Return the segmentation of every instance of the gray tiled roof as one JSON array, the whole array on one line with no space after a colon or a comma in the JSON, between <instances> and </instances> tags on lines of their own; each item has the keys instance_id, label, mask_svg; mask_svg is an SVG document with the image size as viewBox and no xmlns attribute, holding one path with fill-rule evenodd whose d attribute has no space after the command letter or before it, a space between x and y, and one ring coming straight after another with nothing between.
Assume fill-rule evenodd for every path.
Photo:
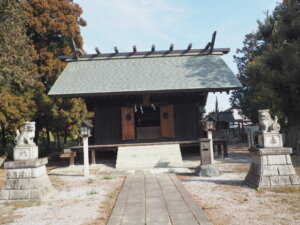
<instances>
[{"instance_id":1,"label":"gray tiled roof","mask_svg":"<svg viewBox=\"0 0 300 225\"><path fill-rule=\"evenodd\" d=\"M228 90L237 88L241 86L238 80L219 55L177 55L175 56L167 56L151 57L147 56L139 57L127 57L119 58L115 57L81 60L69 63L50 90L49 95L62 96L101 95L101 94L137 92L145 91L152 92L157 91L188 90Z\"/></svg>"},{"instance_id":2,"label":"gray tiled roof","mask_svg":"<svg viewBox=\"0 0 300 225\"><path fill-rule=\"evenodd\" d=\"M219 112L219 121L230 122L235 122L235 120L233 116L233 113L229 111L230 112Z\"/></svg>"}]
</instances>

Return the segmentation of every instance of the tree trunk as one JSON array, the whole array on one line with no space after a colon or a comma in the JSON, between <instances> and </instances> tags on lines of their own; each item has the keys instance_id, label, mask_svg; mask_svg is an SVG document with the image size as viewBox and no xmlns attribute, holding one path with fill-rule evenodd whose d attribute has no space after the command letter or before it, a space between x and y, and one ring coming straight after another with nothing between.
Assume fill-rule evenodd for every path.
<instances>
[{"instance_id":1,"label":"tree trunk","mask_svg":"<svg viewBox=\"0 0 300 225\"><path fill-rule=\"evenodd\" d=\"M61 145L60 140L59 136L60 138L58 130L56 133L57 145L58 151L62 150L61 149Z\"/></svg>"},{"instance_id":2,"label":"tree trunk","mask_svg":"<svg viewBox=\"0 0 300 225\"><path fill-rule=\"evenodd\" d=\"M4 150L5 147L7 142L5 133L5 129L3 124L1 124L1 128L2 132L1 131L2 135L2 138L1 143L3 147Z\"/></svg>"},{"instance_id":3,"label":"tree trunk","mask_svg":"<svg viewBox=\"0 0 300 225\"><path fill-rule=\"evenodd\" d=\"M2 149L0 149L0 155L3 155L5 152L4 151L6 144L5 130L3 125L1 123L1 143Z\"/></svg>"},{"instance_id":4,"label":"tree trunk","mask_svg":"<svg viewBox=\"0 0 300 225\"><path fill-rule=\"evenodd\" d=\"M64 133L64 142L63 143L65 147L67 143L67 138L68 134L67 130L67 126L65 126Z\"/></svg>"},{"instance_id":5,"label":"tree trunk","mask_svg":"<svg viewBox=\"0 0 300 225\"><path fill-rule=\"evenodd\" d=\"M48 124L46 127L46 143L47 151L49 151L50 147L50 132Z\"/></svg>"}]
</instances>

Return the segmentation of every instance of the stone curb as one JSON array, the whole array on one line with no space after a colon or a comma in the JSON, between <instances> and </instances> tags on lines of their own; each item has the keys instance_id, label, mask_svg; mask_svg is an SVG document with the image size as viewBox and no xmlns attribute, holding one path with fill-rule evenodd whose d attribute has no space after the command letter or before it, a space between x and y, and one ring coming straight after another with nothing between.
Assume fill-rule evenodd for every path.
<instances>
[{"instance_id":1,"label":"stone curb","mask_svg":"<svg viewBox=\"0 0 300 225\"><path fill-rule=\"evenodd\" d=\"M122 217L125 207L126 202L130 188L132 180L132 176L131 175L127 175L125 179L121 188L120 192L113 208L110 216L106 225L116 225L121 224Z\"/></svg>"},{"instance_id":2,"label":"stone curb","mask_svg":"<svg viewBox=\"0 0 300 225\"><path fill-rule=\"evenodd\" d=\"M209 221L205 213L200 207L192 198L182 185L180 181L178 179L175 174L169 174L169 176L184 200L192 212L194 216L201 225L213 225L213 223Z\"/></svg>"}]
</instances>

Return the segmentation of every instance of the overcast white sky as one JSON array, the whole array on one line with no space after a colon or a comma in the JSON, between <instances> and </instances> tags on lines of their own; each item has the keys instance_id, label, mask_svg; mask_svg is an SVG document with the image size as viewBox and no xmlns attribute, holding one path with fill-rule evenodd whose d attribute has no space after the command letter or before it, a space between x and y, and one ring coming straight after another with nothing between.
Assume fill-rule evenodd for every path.
<instances>
[{"instance_id":1,"label":"overcast white sky","mask_svg":"<svg viewBox=\"0 0 300 225\"><path fill-rule=\"evenodd\" d=\"M193 43L193 48L204 48L207 43L211 40L211 36L214 31L217 31L217 35L215 47L231 48L231 52L222 57L235 74L238 70L233 60L233 56L237 48L241 48L245 34L256 30L257 25L256 23L257 19L263 19L267 11L271 12L277 4L278 0L188 0L74 0L83 8L83 17L87 22L87 27L81 29L84 41L84 49L89 53L95 52L95 47L99 48L101 52L113 52L114 45L118 47L119 51L132 51L132 46L136 45L138 50L150 50L151 45L155 44L157 50L166 50L172 42L175 49L185 49L189 43ZM209 94L206 110L210 113L214 108L216 96L218 97L219 109L224 110L230 107L229 99L229 95L224 94Z\"/></svg>"}]
</instances>

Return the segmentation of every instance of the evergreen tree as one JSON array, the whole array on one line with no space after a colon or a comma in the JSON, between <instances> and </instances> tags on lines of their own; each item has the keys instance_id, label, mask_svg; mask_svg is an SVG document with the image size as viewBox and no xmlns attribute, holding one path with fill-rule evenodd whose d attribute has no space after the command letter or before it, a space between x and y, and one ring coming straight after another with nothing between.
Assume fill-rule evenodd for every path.
<instances>
[{"instance_id":1,"label":"evergreen tree","mask_svg":"<svg viewBox=\"0 0 300 225\"><path fill-rule=\"evenodd\" d=\"M37 81L38 75L36 66L34 62L37 58L37 54L32 46L29 38L27 37L25 24L26 22L26 18L23 14L19 3L14 0L6 0L0 2L0 86L0 128L1 138L0 153L4 153L4 149L7 143L12 141L13 135L13 131L23 125L26 120L31 120L36 110L35 104L33 100L34 90L41 88L41 86Z\"/></svg>"},{"instance_id":2,"label":"evergreen tree","mask_svg":"<svg viewBox=\"0 0 300 225\"><path fill-rule=\"evenodd\" d=\"M296 139L300 138L300 64L300 0L294 0L287 4L278 4L271 16L268 14L263 22L258 21L258 29L256 32L246 35L243 48L236 51L239 54L234 58L238 66L239 72L238 76L243 86L240 90L234 91L231 100L232 105L236 108L241 109L244 114L253 120L257 120L257 109L270 108L272 112L278 116L282 125L289 130L289 144L295 148L300 148L300 144Z\"/></svg>"}]
</instances>

